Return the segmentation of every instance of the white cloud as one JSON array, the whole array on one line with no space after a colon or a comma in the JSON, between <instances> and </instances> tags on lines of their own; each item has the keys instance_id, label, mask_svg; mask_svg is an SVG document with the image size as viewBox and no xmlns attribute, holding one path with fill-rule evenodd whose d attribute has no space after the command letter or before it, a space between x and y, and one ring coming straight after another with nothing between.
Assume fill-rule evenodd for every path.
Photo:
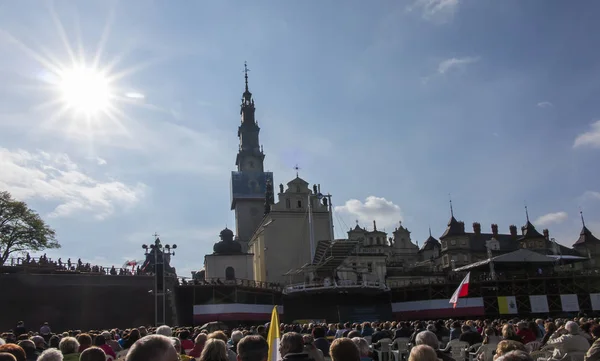
<instances>
[{"instance_id":1,"label":"white cloud","mask_svg":"<svg viewBox=\"0 0 600 361\"><path fill-rule=\"evenodd\" d=\"M543 101L538 103L537 102L537 106L541 108L548 108L553 107L553 104L551 102L547 101Z\"/></svg>"},{"instance_id":2,"label":"white cloud","mask_svg":"<svg viewBox=\"0 0 600 361\"><path fill-rule=\"evenodd\" d=\"M587 201L600 201L600 192L594 191L586 191L581 197L582 200Z\"/></svg>"},{"instance_id":3,"label":"white cloud","mask_svg":"<svg viewBox=\"0 0 600 361\"><path fill-rule=\"evenodd\" d=\"M100 157L96 157L96 161L98 165L106 165L107 163L108 162L104 159Z\"/></svg>"},{"instance_id":4,"label":"white cloud","mask_svg":"<svg viewBox=\"0 0 600 361\"><path fill-rule=\"evenodd\" d=\"M135 92L129 92L124 95L128 98L135 99L139 99L141 100L145 98L145 95L141 93Z\"/></svg>"},{"instance_id":5,"label":"white cloud","mask_svg":"<svg viewBox=\"0 0 600 361\"><path fill-rule=\"evenodd\" d=\"M574 142L573 148L587 146L594 148L600 148L600 120L592 123L590 130L584 133L577 136Z\"/></svg>"},{"instance_id":6,"label":"white cloud","mask_svg":"<svg viewBox=\"0 0 600 361\"><path fill-rule=\"evenodd\" d=\"M563 222L568 218L568 214L563 211L559 211L561 212L549 213L541 216L537 219L533 223L539 226L547 226L553 224L558 224Z\"/></svg>"},{"instance_id":7,"label":"white cloud","mask_svg":"<svg viewBox=\"0 0 600 361\"><path fill-rule=\"evenodd\" d=\"M444 74L451 70L455 68L460 68L472 63L479 61L480 57L465 57L461 58L450 58L443 61L438 65L438 74Z\"/></svg>"},{"instance_id":8,"label":"white cloud","mask_svg":"<svg viewBox=\"0 0 600 361\"><path fill-rule=\"evenodd\" d=\"M424 19L439 23L444 23L452 19L459 6L459 0L417 0L411 5L407 7L407 11L420 10Z\"/></svg>"},{"instance_id":9,"label":"white cloud","mask_svg":"<svg viewBox=\"0 0 600 361\"><path fill-rule=\"evenodd\" d=\"M116 208L130 207L136 204L144 195L146 188L144 184L129 185L114 180L100 181L82 172L74 162L65 154L52 154L41 151L31 152L24 150L11 151L5 148L0 148L0 189L9 191L15 198L24 200L35 199L43 199L57 204L49 216L56 217L65 217L82 211L91 213L98 219L106 218L114 212Z\"/></svg>"},{"instance_id":10,"label":"white cloud","mask_svg":"<svg viewBox=\"0 0 600 361\"><path fill-rule=\"evenodd\" d=\"M403 220L402 212L400 207L392 202L382 197L370 196L366 198L364 203L356 199L347 200L344 205L335 207L335 211L355 218L362 223L370 223L374 220L376 221L379 227L377 228L391 227Z\"/></svg>"}]
</instances>

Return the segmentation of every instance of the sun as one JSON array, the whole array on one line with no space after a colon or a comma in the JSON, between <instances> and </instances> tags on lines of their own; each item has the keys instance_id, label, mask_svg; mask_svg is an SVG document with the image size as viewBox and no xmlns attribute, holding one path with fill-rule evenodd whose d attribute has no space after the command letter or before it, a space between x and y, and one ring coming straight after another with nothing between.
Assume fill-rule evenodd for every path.
<instances>
[{"instance_id":1,"label":"sun","mask_svg":"<svg viewBox=\"0 0 600 361\"><path fill-rule=\"evenodd\" d=\"M62 95L62 100L68 108L89 115L96 115L100 113L105 113L110 110L112 96L111 92L110 81L101 71L91 68L81 66L61 71L59 84L59 88Z\"/></svg>"}]
</instances>

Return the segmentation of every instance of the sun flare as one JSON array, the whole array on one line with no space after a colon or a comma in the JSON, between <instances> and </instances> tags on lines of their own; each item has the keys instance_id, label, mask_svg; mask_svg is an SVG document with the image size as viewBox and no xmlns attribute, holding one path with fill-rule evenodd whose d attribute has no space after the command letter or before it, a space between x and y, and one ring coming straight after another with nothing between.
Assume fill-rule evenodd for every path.
<instances>
[{"instance_id":1,"label":"sun flare","mask_svg":"<svg viewBox=\"0 0 600 361\"><path fill-rule=\"evenodd\" d=\"M69 69L61 72L60 77L59 88L62 94L62 99L67 107L73 110L90 115L94 115L103 112L107 112L111 106L111 100L112 96L111 92L109 79L101 72L92 68L80 67Z\"/></svg>"}]
</instances>

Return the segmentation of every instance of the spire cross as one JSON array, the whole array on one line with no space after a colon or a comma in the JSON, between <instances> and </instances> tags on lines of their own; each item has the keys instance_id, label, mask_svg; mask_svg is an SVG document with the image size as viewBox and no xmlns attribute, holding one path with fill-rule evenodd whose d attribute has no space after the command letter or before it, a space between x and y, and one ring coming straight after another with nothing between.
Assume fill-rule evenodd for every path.
<instances>
[{"instance_id":1,"label":"spire cross","mask_svg":"<svg viewBox=\"0 0 600 361\"><path fill-rule=\"evenodd\" d=\"M582 210L580 208L580 212L579 212L580 214L583 227L585 227L585 223Z\"/></svg>"},{"instance_id":2,"label":"spire cross","mask_svg":"<svg viewBox=\"0 0 600 361\"><path fill-rule=\"evenodd\" d=\"M451 217L454 217L453 210L453 206L452 201L450 193L449 195L450 199L449 200L450 205Z\"/></svg>"},{"instance_id":3,"label":"spire cross","mask_svg":"<svg viewBox=\"0 0 600 361\"><path fill-rule=\"evenodd\" d=\"M359 220L357 219L355 220L357 227L359 224Z\"/></svg>"},{"instance_id":4,"label":"spire cross","mask_svg":"<svg viewBox=\"0 0 600 361\"><path fill-rule=\"evenodd\" d=\"M528 223L530 222L528 212L528 208L526 204L525 205L526 219Z\"/></svg>"},{"instance_id":5,"label":"spire cross","mask_svg":"<svg viewBox=\"0 0 600 361\"><path fill-rule=\"evenodd\" d=\"M245 60L244 64L245 82L245 90L248 91L248 72L251 70L247 68L247 63Z\"/></svg>"},{"instance_id":6,"label":"spire cross","mask_svg":"<svg viewBox=\"0 0 600 361\"><path fill-rule=\"evenodd\" d=\"M293 169L296 170L296 177L299 177L299 170L301 169L298 165L297 163Z\"/></svg>"},{"instance_id":7,"label":"spire cross","mask_svg":"<svg viewBox=\"0 0 600 361\"><path fill-rule=\"evenodd\" d=\"M155 232L153 235L156 239L157 238L159 237L159 234Z\"/></svg>"}]
</instances>

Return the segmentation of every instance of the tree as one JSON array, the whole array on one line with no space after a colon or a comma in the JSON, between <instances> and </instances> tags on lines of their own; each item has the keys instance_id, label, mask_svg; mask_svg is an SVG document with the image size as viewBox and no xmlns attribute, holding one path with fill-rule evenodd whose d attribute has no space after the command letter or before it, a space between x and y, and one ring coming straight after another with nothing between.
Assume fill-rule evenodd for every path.
<instances>
[{"instance_id":1,"label":"tree","mask_svg":"<svg viewBox=\"0 0 600 361\"><path fill-rule=\"evenodd\" d=\"M61 248L55 237L55 231L47 225L41 217L34 211L29 208L25 202L17 201L7 191L0 191L0 265L3 265L12 253L27 251L38 251L46 249Z\"/></svg>"}]
</instances>

